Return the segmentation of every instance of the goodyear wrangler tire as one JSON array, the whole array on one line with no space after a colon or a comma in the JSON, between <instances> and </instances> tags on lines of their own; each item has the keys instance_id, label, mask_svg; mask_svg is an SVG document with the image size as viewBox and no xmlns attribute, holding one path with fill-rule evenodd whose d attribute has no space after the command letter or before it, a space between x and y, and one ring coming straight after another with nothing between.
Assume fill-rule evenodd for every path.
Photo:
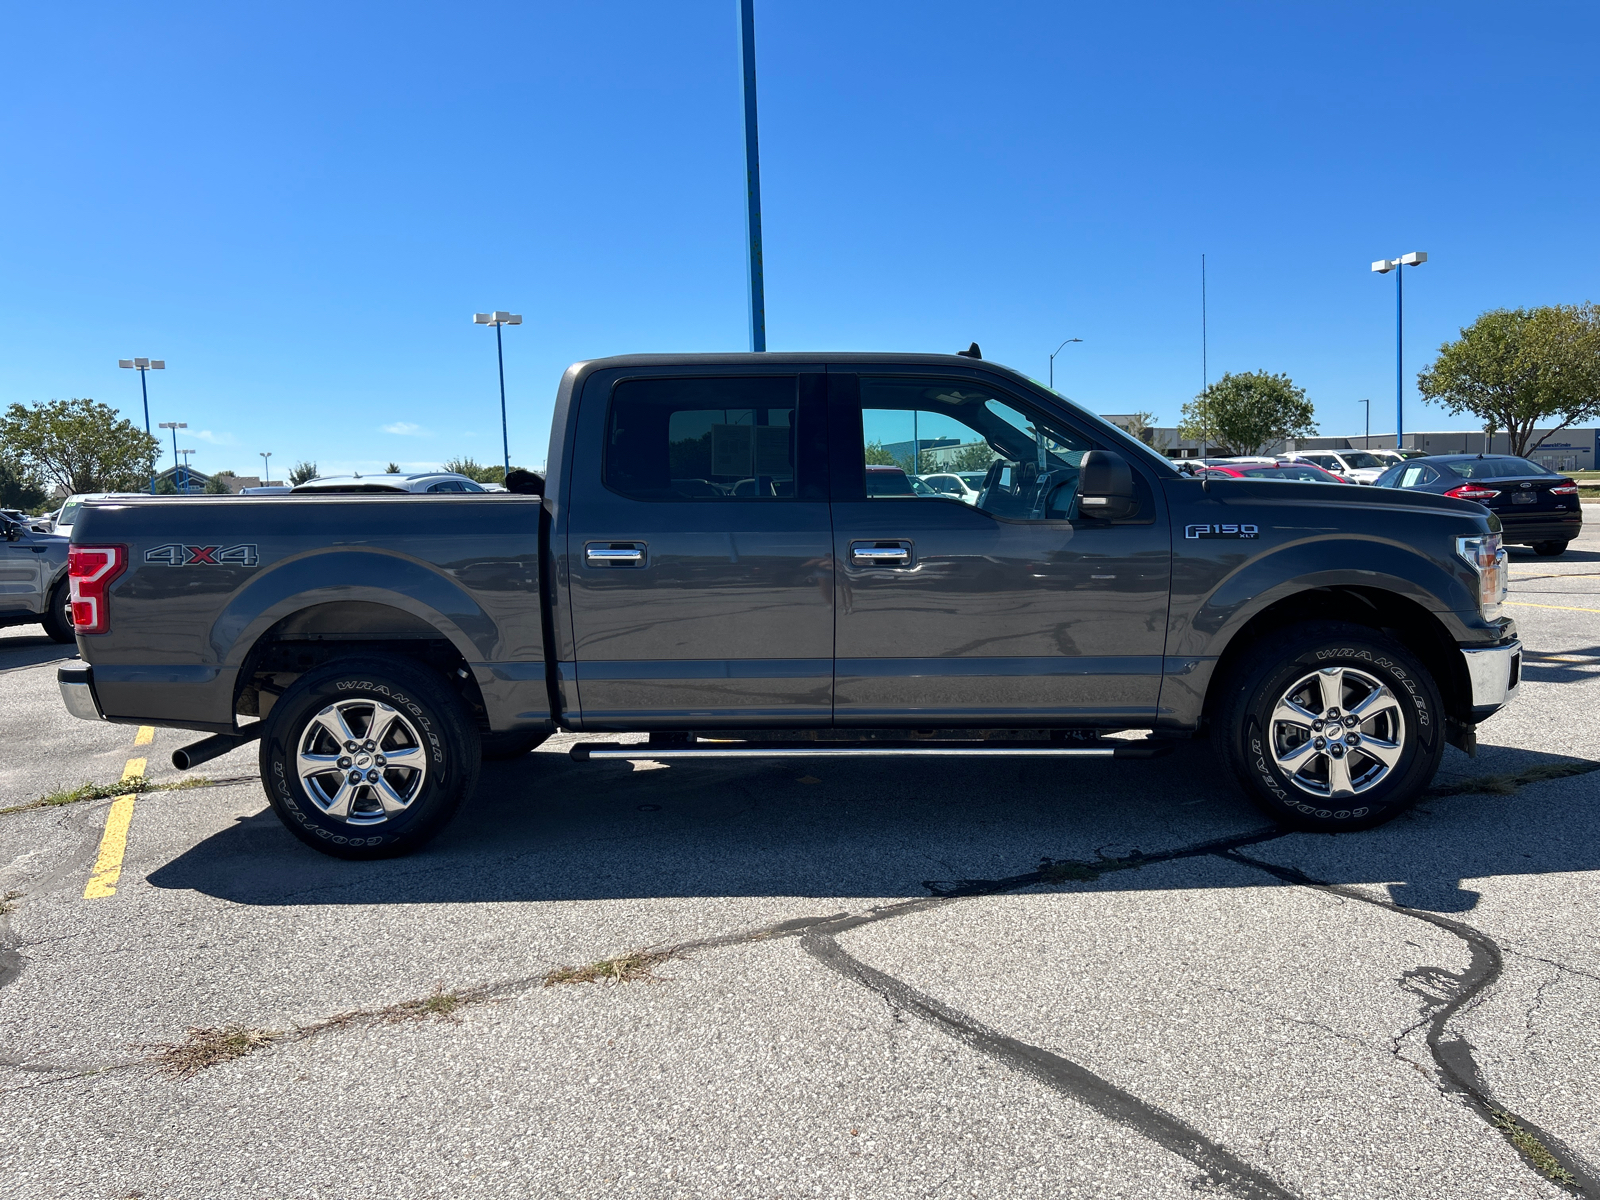
<instances>
[{"instance_id":1,"label":"goodyear wrangler tire","mask_svg":"<svg viewBox=\"0 0 1600 1200\"><path fill-rule=\"evenodd\" d=\"M457 697L434 674L402 659L366 656L337 661L299 677L273 706L261 739L260 766L269 801L287 828L305 843L326 854L347 859L373 859L409 853L433 838L456 814L476 783L479 763L478 733Z\"/></svg>"},{"instance_id":2,"label":"goodyear wrangler tire","mask_svg":"<svg viewBox=\"0 0 1600 1200\"><path fill-rule=\"evenodd\" d=\"M1252 650L1225 684L1228 689L1219 713L1222 757L1253 801L1282 826L1303 830L1333 832L1367 829L1385 822L1414 805L1437 771L1445 744L1444 714L1436 683L1421 662L1401 646L1368 627L1331 622L1307 622L1272 635Z\"/></svg>"}]
</instances>

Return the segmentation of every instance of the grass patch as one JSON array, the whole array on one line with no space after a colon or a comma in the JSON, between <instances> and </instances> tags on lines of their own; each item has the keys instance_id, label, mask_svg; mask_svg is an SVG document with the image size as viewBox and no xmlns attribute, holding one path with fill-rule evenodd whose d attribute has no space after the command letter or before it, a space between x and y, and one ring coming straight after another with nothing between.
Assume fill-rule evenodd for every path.
<instances>
[{"instance_id":1,"label":"grass patch","mask_svg":"<svg viewBox=\"0 0 1600 1200\"><path fill-rule=\"evenodd\" d=\"M547 973L543 982L544 987L566 984L595 983L617 984L644 981L658 981L662 978L654 973L654 968L680 954L678 949L655 950L639 950L579 967L560 966Z\"/></svg>"},{"instance_id":2,"label":"grass patch","mask_svg":"<svg viewBox=\"0 0 1600 1200\"><path fill-rule=\"evenodd\" d=\"M241 1058L283 1039L285 1035L281 1032L234 1025L188 1028L184 1042L147 1046L148 1058L163 1074L180 1079L188 1079L206 1069Z\"/></svg>"},{"instance_id":3,"label":"grass patch","mask_svg":"<svg viewBox=\"0 0 1600 1200\"><path fill-rule=\"evenodd\" d=\"M1429 789L1427 794L1434 797L1473 794L1509 795L1518 791L1527 784L1582 775L1600 770L1600 763L1584 762L1540 764L1520 771L1481 776Z\"/></svg>"},{"instance_id":4,"label":"grass patch","mask_svg":"<svg viewBox=\"0 0 1600 1200\"><path fill-rule=\"evenodd\" d=\"M1101 855L1096 862L1042 859L1038 872L1042 882L1054 884L1069 882L1093 882L1105 874L1121 870L1136 869L1144 864L1145 858L1136 849L1131 855L1119 858Z\"/></svg>"},{"instance_id":5,"label":"grass patch","mask_svg":"<svg viewBox=\"0 0 1600 1200\"><path fill-rule=\"evenodd\" d=\"M0 896L0 916L8 915L17 908L17 903L22 897L24 893L17 890L10 890Z\"/></svg>"},{"instance_id":6,"label":"grass patch","mask_svg":"<svg viewBox=\"0 0 1600 1200\"><path fill-rule=\"evenodd\" d=\"M457 1012L468 1005L490 1000L486 989L480 988L446 992L441 986L428 996L378 1008L351 1010L287 1032L236 1025L188 1028L183 1042L146 1044L135 1048L146 1051L146 1059L163 1074L185 1080L207 1069L242 1058L269 1046L302 1041L323 1033L358 1026L388 1025L427 1019L455 1023L460 1020Z\"/></svg>"},{"instance_id":7,"label":"grass patch","mask_svg":"<svg viewBox=\"0 0 1600 1200\"><path fill-rule=\"evenodd\" d=\"M1496 1109L1490 1109L1491 1123L1507 1137L1518 1151L1543 1175L1552 1181L1565 1186L1574 1186L1578 1183L1575 1175L1561 1164L1544 1143L1522 1125L1509 1113Z\"/></svg>"},{"instance_id":8,"label":"grass patch","mask_svg":"<svg viewBox=\"0 0 1600 1200\"><path fill-rule=\"evenodd\" d=\"M0 815L67 805L85 801L115 798L125 795L159 791L178 791L204 787L232 780L213 780L203 776L197 776L165 782L151 782L145 775L125 777L113 783L100 783L86 782L72 788L55 791L30 802L0 809Z\"/></svg>"}]
</instances>

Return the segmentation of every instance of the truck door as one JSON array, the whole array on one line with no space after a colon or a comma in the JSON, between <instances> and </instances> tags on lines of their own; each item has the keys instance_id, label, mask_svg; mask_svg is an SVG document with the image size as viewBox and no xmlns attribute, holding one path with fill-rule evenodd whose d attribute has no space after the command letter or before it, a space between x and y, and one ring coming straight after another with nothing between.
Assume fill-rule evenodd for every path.
<instances>
[{"instance_id":1,"label":"truck door","mask_svg":"<svg viewBox=\"0 0 1600 1200\"><path fill-rule=\"evenodd\" d=\"M0 517L7 532L0 540L0 616L42 611L47 603L42 591L48 579L47 544L23 526Z\"/></svg>"},{"instance_id":2,"label":"truck door","mask_svg":"<svg viewBox=\"0 0 1600 1200\"><path fill-rule=\"evenodd\" d=\"M1007 725L1138 724L1154 718L1159 697L1169 594L1170 542L1162 493L1131 457L1139 508L1127 519L1101 520L1079 514L1076 493L1078 466L1089 448L1126 450L1096 439L1091 426L973 377L951 378L905 373L830 373L831 464L835 555L838 566L835 723L841 725ZM981 471L984 485L973 504L915 487L917 474Z\"/></svg>"},{"instance_id":3,"label":"truck door","mask_svg":"<svg viewBox=\"0 0 1600 1200\"><path fill-rule=\"evenodd\" d=\"M821 370L698 367L686 372L606 370L589 377L580 400L565 544L577 697L583 729L760 727L827 724L832 717L833 595L829 506L827 496L825 376Z\"/></svg>"}]
</instances>

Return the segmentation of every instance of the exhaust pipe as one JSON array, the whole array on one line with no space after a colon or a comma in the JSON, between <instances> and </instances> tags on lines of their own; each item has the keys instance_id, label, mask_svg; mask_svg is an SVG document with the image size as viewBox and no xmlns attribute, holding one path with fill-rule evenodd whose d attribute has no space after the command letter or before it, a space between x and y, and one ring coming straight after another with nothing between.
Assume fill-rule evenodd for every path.
<instances>
[{"instance_id":1,"label":"exhaust pipe","mask_svg":"<svg viewBox=\"0 0 1600 1200\"><path fill-rule=\"evenodd\" d=\"M258 721L237 734L217 734L186 747L174 750L170 759L177 770L187 770L216 758L259 738L262 724Z\"/></svg>"}]
</instances>

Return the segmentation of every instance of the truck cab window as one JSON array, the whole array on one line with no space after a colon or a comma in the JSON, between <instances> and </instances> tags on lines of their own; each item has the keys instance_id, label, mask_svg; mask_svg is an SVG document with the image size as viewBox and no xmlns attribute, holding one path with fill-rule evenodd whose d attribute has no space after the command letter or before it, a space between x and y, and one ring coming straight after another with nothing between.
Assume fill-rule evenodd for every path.
<instances>
[{"instance_id":1,"label":"truck cab window","mask_svg":"<svg viewBox=\"0 0 1600 1200\"><path fill-rule=\"evenodd\" d=\"M1083 455L1092 445L1059 421L970 383L930 384L926 381L864 378L861 383L867 497L908 498L919 496L934 502L964 503L937 481L962 474L978 492L974 507L1011 520L1071 520L1076 518L1077 480ZM933 485L920 494L912 484L926 477Z\"/></svg>"},{"instance_id":2,"label":"truck cab window","mask_svg":"<svg viewBox=\"0 0 1600 1200\"><path fill-rule=\"evenodd\" d=\"M723 378L624 380L614 390L607 419L603 476L606 487L634 499L664 501L782 500L795 498L796 380L792 377Z\"/></svg>"}]
</instances>

